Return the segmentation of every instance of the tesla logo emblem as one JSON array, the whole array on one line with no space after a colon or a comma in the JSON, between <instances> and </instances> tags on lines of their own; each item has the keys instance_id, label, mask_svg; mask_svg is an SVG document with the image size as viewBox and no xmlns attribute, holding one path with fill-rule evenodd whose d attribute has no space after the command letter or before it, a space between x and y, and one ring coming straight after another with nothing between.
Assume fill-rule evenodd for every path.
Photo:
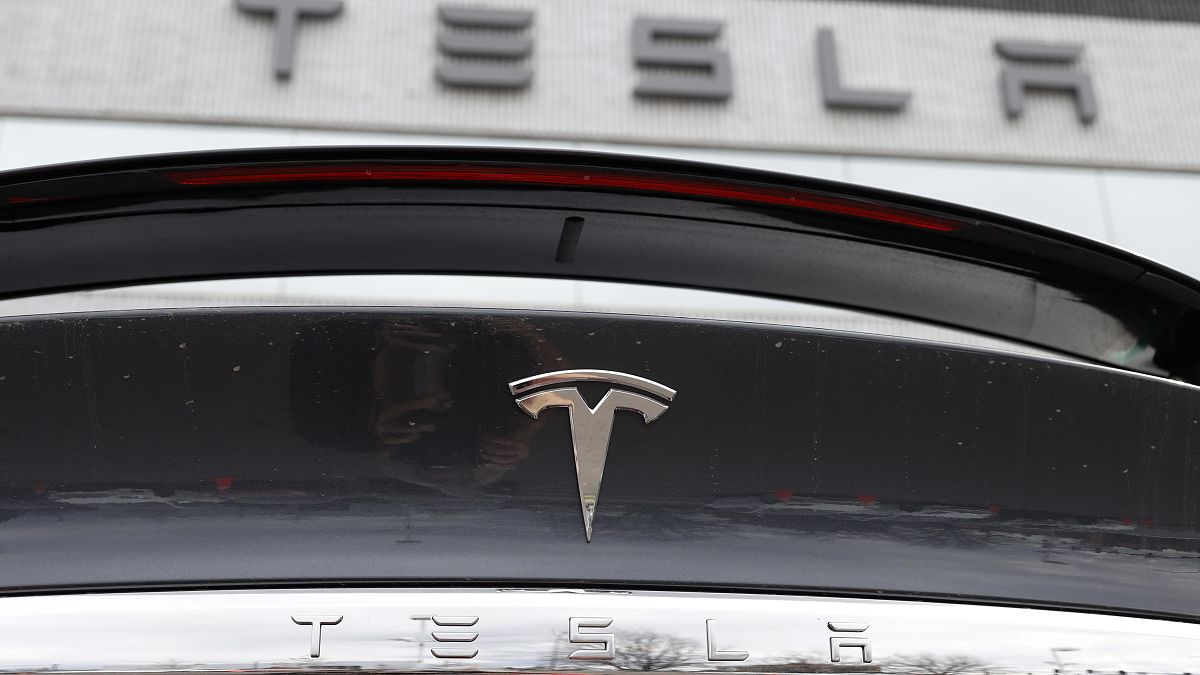
<instances>
[{"instance_id":1,"label":"tesla logo emblem","mask_svg":"<svg viewBox=\"0 0 1200 675\"><path fill-rule=\"evenodd\" d=\"M622 388L611 388L594 408L588 406L576 387L557 386L574 382L601 382L641 391L667 401L674 400L675 390L647 379L619 372L600 370L566 370L537 375L509 383L510 391L517 396L516 405L536 420L546 408L565 407L569 412L579 493L586 539L591 542L592 526L615 413L620 409L640 413L647 424L658 418L668 409L667 405L654 398Z\"/></svg>"}]
</instances>

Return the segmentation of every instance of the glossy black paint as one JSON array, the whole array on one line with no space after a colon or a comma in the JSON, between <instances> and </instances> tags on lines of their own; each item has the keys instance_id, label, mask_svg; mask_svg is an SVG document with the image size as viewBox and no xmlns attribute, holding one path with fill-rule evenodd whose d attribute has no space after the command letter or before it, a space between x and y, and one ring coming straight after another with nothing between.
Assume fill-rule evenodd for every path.
<instances>
[{"instance_id":1,"label":"glossy black paint","mask_svg":"<svg viewBox=\"0 0 1200 675\"><path fill-rule=\"evenodd\" d=\"M684 162L596 154L476 149L327 148L228 152L127 159L8 172L0 181L0 296L177 279L350 272L445 272L620 280L733 291L853 307L982 332L1130 370L1200 382L1200 282L1130 254L1059 231L936 201L813 179ZM287 169L372 161L382 166L426 165L585 171L621 171L658 179L721 181L728 186L794 190L954 219L966 226L948 233L875 220L710 196L680 197L607 187L438 182L384 184L342 181L184 187L168 179L175 171L257 167ZM582 217L585 223L570 263L556 260L565 221Z\"/></svg>"},{"instance_id":2,"label":"glossy black paint","mask_svg":"<svg viewBox=\"0 0 1200 675\"><path fill-rule=\"evenodd\" d=\"M1200 391L1191 386L1085 365L890 338L744 324L600 315L466 311L191 310L4 320L0 324L0 586L11 592L75 588L352 582L650 585L968 599L1200 618ZM534 421L516 409L506 383L532 374L569 368L611 369L648 377L679 390L666 415L648 426L632 413L617 414L591 545L584 542L566 410L550 410ZM582 389L593 403L605 388Z\"/></svg>"}]
</instances>

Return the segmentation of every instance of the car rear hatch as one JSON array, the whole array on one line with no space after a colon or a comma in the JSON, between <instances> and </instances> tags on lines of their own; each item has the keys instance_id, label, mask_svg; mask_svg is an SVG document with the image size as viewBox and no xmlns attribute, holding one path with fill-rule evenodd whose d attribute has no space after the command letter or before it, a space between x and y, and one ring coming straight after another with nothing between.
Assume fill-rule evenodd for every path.
<instances>
[{"instance_id":1,"label":"car rear hatch","mask_svg":"<svg viewBox=\"0 0 1200 675\"><path fill-rule=\"evenodd\" d=\"M181 651L214 668L300 667L534 669L609 667L641 671L737 667L759 672L829 672L844 647L860 669L886 656L885 672L943 672L913 655L974 653L970 639L950 649L947 630L1007 635L1014 669L1090 645L1093 654L1122 634L1156 635L1095 663L1124 669L1130 654L1154 653L1159 672L1181 672L1199 650L1194 625L1200 605L1200 356L1198 283L1143 259L1057 231L963 208L834 183L709 166L601 155L475 150L320 149L153 157L12 172L0 184L0 294L9 297L165 281L250 276L410 273L585 279L714 290L852 308L966 330L1027 347L1003 350L805 327L583 312L412 307L234 307L48 314L0 319L0 583L21 644L33 644L71 614L105 626L106 645L128 633L115 609L141 631L159 625L178 642L204 627L272 642L355 634L358 648L286 659L206 656L193 640ZM796 614L816 618L795 647L772 632ZM402 636L379 634L379 602L404 615ZM111 658L111 669L180 670L145 657ZM623 611L646 624L616 632L603 621ZM62 662L87 667L87 642L64 650ZM516 643L538 644L535 656L491 656ZM638 641L660 661L623 657ZM1110 615L1081 628L1071 612ZM524 626L504 638L483 627ZM409 651L378 652L403 637Z\"/></svg>"}]
</instances>

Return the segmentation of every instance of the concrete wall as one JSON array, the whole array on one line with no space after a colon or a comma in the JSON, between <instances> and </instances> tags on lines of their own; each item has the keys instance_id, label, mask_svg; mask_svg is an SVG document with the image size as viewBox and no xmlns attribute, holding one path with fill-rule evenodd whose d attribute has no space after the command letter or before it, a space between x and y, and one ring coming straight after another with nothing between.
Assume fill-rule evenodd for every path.
<instances>
[{"instance_id":1,"label":"concrete wall","mask_svg":"<svg viewBox=\"0 0 1200 675\"><path fill-rule=\"evenodd\" d=\"M0 113L309 127L754 149L1200 171L1200 23L999 11L961 7L822 0L347 0L341 17L301 21L293 77L284 82L272 75L273 24L269 18L240 14L232 0L11 0L0 7ZM533 54L525 62L535 73L529 89L509 92L452 89L436 82L439 4L534 9ZM724 29L714 45L731 55L734 94L724 102L637 99L632 92L643 73L634 64L631 51L631 23L636 16L721 20ZM1069 96L1056 92L1031 94L1023 117L1010 121L1003 112L997 77L1009 61L995 52L997 39L1083 44L1083 55L1070 67L1092 75L1100 112L1094 125L1080 124ZM820 27L834 28L846 86L911 90L912 101L904 111L826 110L819 94L815 33Z\"/></svg>"}]
</instances>

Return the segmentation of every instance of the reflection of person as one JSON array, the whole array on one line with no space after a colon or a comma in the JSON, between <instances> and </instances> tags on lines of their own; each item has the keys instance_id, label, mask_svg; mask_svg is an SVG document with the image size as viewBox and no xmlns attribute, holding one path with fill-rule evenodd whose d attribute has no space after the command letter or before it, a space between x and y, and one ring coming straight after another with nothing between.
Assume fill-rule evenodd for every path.
<instances>
[{"instance_id":1,"label":"reflection of person","mask_svg":"<svg viewBox=\"0 0 1200 675\"><path fill-rule=\"evenodd\" d=\"M553 364L557 352L536 332L517 319L450 320L434 316L407 321L348 317L317 322L299 333L291 352L290 394L293 420L300 435L316 446L376 454L385 475L449 493L469 492L498 480L528 456L529 437L534 429L517 409L507 389L508 381L537 372L547 360Z\"/></svg>"}]
</instances>

